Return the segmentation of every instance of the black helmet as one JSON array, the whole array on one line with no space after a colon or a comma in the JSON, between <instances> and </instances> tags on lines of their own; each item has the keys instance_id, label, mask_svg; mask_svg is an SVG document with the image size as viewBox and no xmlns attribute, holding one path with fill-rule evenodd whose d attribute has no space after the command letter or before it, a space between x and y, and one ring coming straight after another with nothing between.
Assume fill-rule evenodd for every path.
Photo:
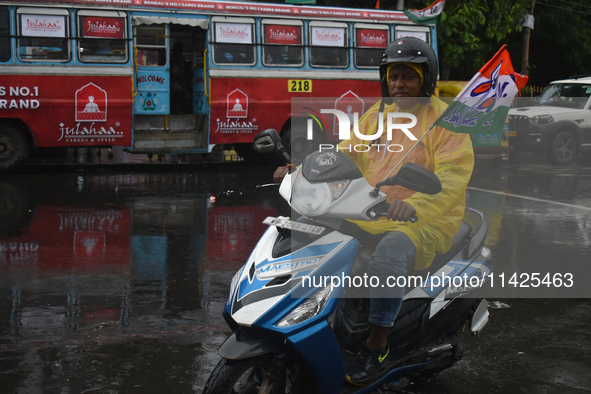
<instances>
[{"instance_id":1,"label":"black helmet","mask_svg":"<svg viewBox=\"0 0 591 394\"><path fill-rule=\"evenodd\" d=\"M424 41L420 39L412 37L403 37L391 43L385 48L379 65L380 69L380 80L382 92L382 97L389 97L387 74L387 69L390 64L402 62L414 63L422 65L424 74L423 85L420 92L420 97L430 97L434 94L437 81L438 71L438 65L436 56L432 48Z\"/></svg>"}]
</instances>

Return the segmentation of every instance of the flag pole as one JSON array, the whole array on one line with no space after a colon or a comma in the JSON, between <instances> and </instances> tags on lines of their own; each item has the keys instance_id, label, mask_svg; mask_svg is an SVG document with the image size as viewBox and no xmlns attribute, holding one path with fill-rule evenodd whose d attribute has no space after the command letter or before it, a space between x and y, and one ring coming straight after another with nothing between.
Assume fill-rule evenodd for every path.
<instances>
[{"instance_id":1,"label":"flag pole","mask_svg":"<svg viewBox=\"0 0 591 394\"><path fill-rule=\"evenodd\" d=\"M404 155L390 171L386 176L384 180L388 178L400 165L408 156L420 143L426 136L435 126L444 115L448 115L445 110L429 128L416 142ZM386 149L387 147L383 148Z\"/></svg>"},{"instance_id":2,"label":"flag pole","mask_svg":"<svg viewBox=\"0 0 591 394\"><path fill-rule=\"evenodd\" d=\"M419 144L430 131L434 128L435 124L434 122L430 127L416 142L393 167L390 171L384 178L381 182L384 182L400 165L405 159ZM379 188L376 186L372 192L369 193L374 197L377 197L379 192ZM387 149L386 145L383 149Z\"/></svg>"},{"instance_id":3,"label":"flag pole","mask_svg":"<svg viewBox=\"0 0 591 394\"><path fill-rule=\"evenodd\" d=\"M400 165L406 158L424 138L433 128L434 128L435 124L434 122L429 129L419 138L416 142L404 155L399 161L390 171L386 176L384 180L390 177L390 176Z\"/></svg>"}]
</instances>

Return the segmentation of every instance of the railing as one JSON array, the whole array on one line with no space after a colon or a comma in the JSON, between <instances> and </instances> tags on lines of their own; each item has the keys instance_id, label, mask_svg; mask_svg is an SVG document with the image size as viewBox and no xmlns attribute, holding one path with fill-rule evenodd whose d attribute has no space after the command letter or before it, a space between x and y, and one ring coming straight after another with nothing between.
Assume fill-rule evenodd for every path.
<instances>
[{"instance_id":1,"label":"railing","mask_svg":"<svg viewBox=\"0 0 591 394\"><path fill-rule=\"evenodd\" d=\"M516 107L522 107L526 106L535 105L537 101L537 96L538 98L545 87L540 86L536 86L528 85L521 89L520 93L520 97L516 97L513 106Z\"/></svg>"},{"instance_id":2,"label":"railing","mask_svg":"<svg viewBox=\"0 0 591 394\"><path fill-rule=\"evenodd\" d=\"M521 89L521 97L535 97L539 96L542 91L545 88L541 86L536 86L526 85L525 87Z\"/></svg>"}]
</instances>

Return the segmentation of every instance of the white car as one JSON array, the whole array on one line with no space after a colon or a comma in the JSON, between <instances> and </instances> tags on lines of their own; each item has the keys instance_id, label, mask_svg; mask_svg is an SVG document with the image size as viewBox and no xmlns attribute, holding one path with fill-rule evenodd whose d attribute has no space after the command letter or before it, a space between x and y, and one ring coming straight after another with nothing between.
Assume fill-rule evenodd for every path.
<instances>
[{"instance_id":1,"label":"white car","mask_svg":"<svg viewBox=\"0 0 591 394\"><path fill-rule=\"evenodd\" d=\"M532 106L511 108L509 114L510 145L512 149L512 155L524 151L546 154L551 163L560 164L567 164L573 162L581 151L591 150L591 77L582 77L555 81L549 84L543 91L536 104Z\"/></svg>"}]
</instances>

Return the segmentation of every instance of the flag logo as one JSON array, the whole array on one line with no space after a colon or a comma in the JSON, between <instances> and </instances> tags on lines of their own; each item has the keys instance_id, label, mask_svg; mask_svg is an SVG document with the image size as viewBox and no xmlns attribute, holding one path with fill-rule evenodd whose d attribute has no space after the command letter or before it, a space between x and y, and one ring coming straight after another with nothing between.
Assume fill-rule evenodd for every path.
<instances>
[{"instance_id":1,"label":"flag logo","mask_svg":"<svg viewBox=\"0 0 591 394\"><path fill-rule=\"evenodd\" d=\"M423 24L438 24L441 18L441 15L443 11L445 0L437 0L429 6L423 9L419 10L403 10L403 13L411 20L416 23Z\"/></svg>"},{"instance_id":2,"label":"flag logo","mask_svg":"<svg viewBox=\"0 0 591 394\"><path fill-rule=\"evenodd\" d=\"M453 101L435 124L453 132L475 134L494 134L501 131L514 97L519 94L520 89L526 84L528 77L518 74L514 70L505 44L486 65L478 72Z\"/></svg>"}]
</instances>

